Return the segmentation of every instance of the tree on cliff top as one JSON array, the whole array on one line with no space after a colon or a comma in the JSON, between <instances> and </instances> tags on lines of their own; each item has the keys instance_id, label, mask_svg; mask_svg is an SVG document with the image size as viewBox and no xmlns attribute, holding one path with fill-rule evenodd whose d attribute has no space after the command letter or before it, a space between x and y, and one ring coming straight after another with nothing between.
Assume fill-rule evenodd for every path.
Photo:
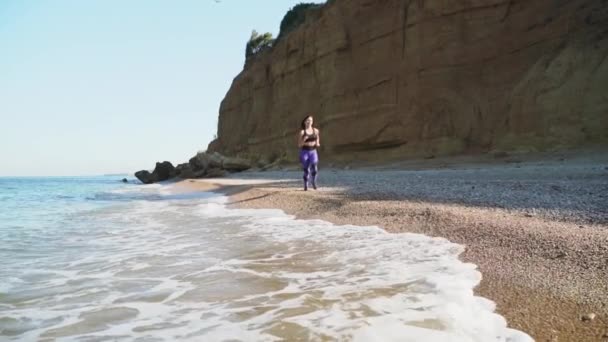
<instances>
[{"instance_id":1,"label":"tree on cliff top","mask_svg":"<svg viewBox=\"0 0 608 342\"><path fill-rule=\"evenodd\" d=\"M280 31L277 39L273 39L272 34L268 33L260 34L255 30L252 31L250 38L246 45L246 56L245 65L247 66L252 57L263 51L273 47L278 39L296 28L304 22L308 11L312 9L317 9L323 7L325 4L307 3L299 3L290 9L283 18L280 25Z\"/></svg>"},{"instance_id":2,"label":"tree on cliff top","mask_svg":"<svg viewBox=\"0 0 608 342\"><path fill-rule=\"evenodd\" d=\"M274 42L274 40L271 33L260 34L254 29L251 34L250 38L246 45L246 61L260 52L268 48L271 48Z\"/></svg>"},{"instance_id":3,"label":"tree on cliff top","mask_svg":"<svg viewBox=\"0 0 608 342\"><path fill-rule=\"evenodd\" d=\"M306 3L299 3L293 7L286 13L281 22L280 27L280 31L277 40L293 30L304 22L306 17L306 12L311 9L321 8L324 4Z\"/></svg>"}]
</instances>

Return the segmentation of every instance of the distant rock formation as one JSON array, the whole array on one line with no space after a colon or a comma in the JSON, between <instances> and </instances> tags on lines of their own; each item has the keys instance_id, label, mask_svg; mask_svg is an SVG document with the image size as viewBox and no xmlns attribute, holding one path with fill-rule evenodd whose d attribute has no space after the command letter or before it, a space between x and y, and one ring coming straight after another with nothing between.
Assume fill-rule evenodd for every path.
<instances>
[{"instance_id":1,"label":"distant rock formation","mask_svg":"<svg viewBox=\"0 0 608 342\"><path fill-rule=\"evenodd\" d=\"M140 170L135 173L135 177L145 184L149 184L153 183L157 181L152 175L149 171L145 170Z\"/></svg>"},{"instance_id":2,"label":"distant rock formation","mask_svg":"<svg viewBox=\"0 0 608 342\"><path fill-rule=\"evenodd\" d=\"M142 183L147 184L170 179L176 177L184 179L193 178L208 178L221 177L231 172L240 172L248 169L252 166L250 161L242 158L228 157L222 155L216 152L212 153L200 152L190 159L188 163L178 164L176 168L169 162L156 163L156 167L152 173L146 170L142 170L135 173L135 175Z\"/></svg>"},{"instance_id":3,"label":"distant rock formation","mask_svg":"<svg viewBox=\"0 0 608 342\"><path fill-rule=\"evenodd\" d=\"M239 172L249 169L253 166L250 161L246 159L233 157L227 157L215 152L214 153L200 152L190 159L188 163L179 165L178 168L180 171L178 175L181 178L204 178L221 177L230 172Z\"/></svg>"},{"instance_id":4,"label":"distant rock formation","mask_svg":"<svg viewBox=\"0 0 608 342\"><path fill-rule=\"evenodd\" d=\"M296 160L295 135L304 116L312 113L321 132L323 160L350 160L370 157L382 159L437 156L470 153L552 150L589 145L608 146L608 6L604 0L577 0L565 1L543 0L520 1L508 0L446 1L383 0L332 0L320 9L306 14L306 21L280 39L272 49L255 57L235 79L221 104L216 140L209 144L208 150L230 155L244 155L269 160L281 155Z\"/></svg>"},{"instance_id":5,"label":"distant rock formation","mask_svg":"<svg viewBox=\"0 0 608 342\"><path fill-rule=\"evenodd\" d=\"M135 175L139 180L145 184L148 184L156 182L163 181L173 178L176 174L175 167L168 161L157 162L155 168L152 173L146 170L142 170L135 173Z\"/></svg>"}]
</instances>

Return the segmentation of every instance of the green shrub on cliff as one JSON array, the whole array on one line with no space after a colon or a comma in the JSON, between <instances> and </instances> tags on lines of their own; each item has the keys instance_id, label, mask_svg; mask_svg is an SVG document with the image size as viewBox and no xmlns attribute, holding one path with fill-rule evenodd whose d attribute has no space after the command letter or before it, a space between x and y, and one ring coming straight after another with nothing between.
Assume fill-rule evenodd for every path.
<instances>
[{"instance_id":1,"label":"green shrub on cliff","mask_svg":"<svg viewBox=\"0 0 608 342\"><path fill-rule=\"evenodd\" d=\"M274 40L271 33L259 34L257 31L253 30L251 34L250 38L246 45L246 61L260 52L267 49L272 47Z\"/></svg>"},{"instance_id":2,"label":"green shrub on cliff","mask_svg":"<svg viewBox=\"0 0 608 342\"><path fill-rule=\"evenodd\" d=\"M283 36L293 30L297 27L303 23L306 17L306 12L310 9L320 8L324 4L306 3L299 3L292 8L286 13L281 22L280 27L280 31L277 40Z\"/></svg>"},{"instance_id":3,"label":"green shrub on cliff","mask_svg":"<svg viewBox=\"0 0 608 342\"><path fill-rule=\"evenodd\" d=\"M245 64L246 66L251 59L259 53L273 47L278 39L296 28L304 22L306 18L306 13L308 10L321 8L324 4L306 3L299 3L290 9L283 18L280 25L280 31L277 39L273 39L272 34L270 33L259 34L257 31L253 30L249 40L246 45L246 50L245 52L246 56Z\"/></svg>"}]
</instances>

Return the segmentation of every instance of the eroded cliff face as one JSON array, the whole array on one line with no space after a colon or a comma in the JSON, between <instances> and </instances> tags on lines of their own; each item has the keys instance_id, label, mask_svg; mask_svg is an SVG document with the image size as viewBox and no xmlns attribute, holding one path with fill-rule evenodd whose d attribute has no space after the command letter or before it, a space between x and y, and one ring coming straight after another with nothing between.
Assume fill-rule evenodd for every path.
<instances>
[{"instance_id":1,"label":"eroded cliff face","mask_svg":"<svg viewBox=\"0 0 608 342\"><path fill-rule=\"evenodd\" d=\"M388 159L493 151L523 151L550 150L596 144L608 146L608 0L453 0L333 0L309 17L304 24L284 38L269 52L259 57L237 76L220 107L218 138L209 145L209 149L232 155L260 156L268 160L283 156L296 160L296 136L301 119L307 114L313 114L321 131L323 160L345 160L371 157Z\"/></svg>"}]
</instances>

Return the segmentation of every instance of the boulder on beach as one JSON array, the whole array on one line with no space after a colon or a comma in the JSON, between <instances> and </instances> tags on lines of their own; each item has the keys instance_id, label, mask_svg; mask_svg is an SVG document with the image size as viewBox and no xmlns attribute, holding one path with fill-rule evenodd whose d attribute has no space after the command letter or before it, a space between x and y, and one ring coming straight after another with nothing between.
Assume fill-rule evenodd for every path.
<instances>
[{"instance_id":1,"label":"boulder on beach","mask_svg":"<svg viewBox=\"0 0 608 342\"><path fill-rule=\"evenodd\" d=\"M162 162L157 162L155 168L152 175L156 175L157 181L162 181L167 180L175 176L175 168L170 161L164 161Z\"/></svg>"},{"instance_id":2,"label":"boulder on beach","mask_svg":"<svg viewBox=\"0 0 608 342\"><path fill-rule=\"evenodd\" d=\"M222 164L222 168L229 171L237 171L237 172L246 170L251 168L251 162L248 160L242 158L230 157L225 157L223 160Z\"/></svg>"},{"instance_id":3,"label":"boulder on beach","mask_svg":"<svg viewBox=\"0 0 608 342\"><path fill-rule=\"evenodd\" d=\"M225 170L218 168L211 168L207 170L204 176L206 178L214 178L223 177L225 176L227 172Z\"/></svg>"},{"instance_id":4,"label":"boulder on beach","mask_svg":"<svg viewBox=\"0 0 608 342\"><path fill-rule=\"evenodd\" d=\"M207 157L208 155L209 164L209 168L222 168L223 160L225 157L221 155L221 154L217 152L210 153L212 154L206 153Z\"/></svg>"},{"instance_id":5,"label":"boulder on beach","mask_svg":"<svg viewBox=\"0 0 608 342\"><path fill-rule=\"evenodd\" d=\"M206 153L202 153L198 152L194 157L190 158L190 159L188 163L191 169L195 171L198 170L205 170L208 168L209 164L209 159Z\"/></svg>"},{"instance_id":6,"label":"boulder on beach","mask_svg":"<svg viewBox=\"0 0 608 342\"><path fill-rule=\"evenodd\" d=\"M162 162L157 162L155 168L152 173L146 170L141 170L135 173L135 175L142 183L146 184L150 184L155 182L167 180L176 176L176 169L171 163L167 161Z\"/></svg>"},{"instance_id":7,"label":"boulder on beach","mask_svg":"<svg viewBox=\"0 0 608 342\"><path fill-rule=\"evenodd\" d=\"M167 180L176 177L183 179L196 178L203 178L222 177L231 172L240 172L251 168L252 164L249 160L237 157L226 157L217 152L210 153L206 152L199 152L186 163L178 164L176 168L169 161L159 162L156 163L156 167L152 173L146 170L142 170L135 173L135 175L142 183L147 184Z\"/></svg>"},{"instance_id":8,"label":"boulder on beach","mask_svg":"<svg viewBox=\"0 0 608 342\"><path fill-rule=\"evenodd\" d=\"M135 177L145 184L150 184L155 182L156 181L153 175L149 171L145 170L142 170L135 172Z\"/></svg>"},{"instance_id":9,"label":"boulder on beach","mask_svg":"<svg viewBox=\"0 0 608 342\"><path fill-rule=\"evenodd\" d=\"M189 171L182 171L179 176L182 178L189 178L220 177L224 176L229 172L239 172L251 168L251 162L247 159L235 157L226 157L217 152L210 153L206 152L199 152L189 160Z\"/></svg>"}]
</instances>

